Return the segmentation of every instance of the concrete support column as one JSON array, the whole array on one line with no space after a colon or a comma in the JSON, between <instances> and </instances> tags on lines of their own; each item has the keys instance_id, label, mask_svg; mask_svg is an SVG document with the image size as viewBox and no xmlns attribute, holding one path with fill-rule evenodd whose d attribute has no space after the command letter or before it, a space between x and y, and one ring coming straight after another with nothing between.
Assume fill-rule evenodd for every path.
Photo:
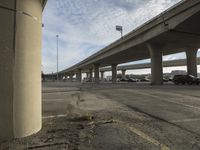
<instances>
[{"instance_id":1,"label":"concrete support column","mask_svg":"<svg viewBox=\"0 0 200 150\"><path fill-rule=\"evenodd\" d=\"M93 69L89 69L89 81L92 82L93 74Z\"/></svg>"},{"instance_id":2,"label":"concrete support column","mask_svg":"<svg viewBox=\"0 0 200 150\"><path fill-rule=\"evenodd\" d=\"M3 0L0 0L0 5L2 6L0 9L0 18L2 18L0 25L0 94L0 140L4 140L12 138L18 138L27 136L37 132L41 129L42 124L41 111L41 51L42 29L42 5L41 0L17 0L19 1L11 0L7 1ZM26 13L20 13L19 11L24 12Z\"/></svg>"},{"instance_id":3,"label":"concrete support column","mask_svg":"<svg viewBox=\"0 0 200 150\"><path fill-rule=\"evenodd\" d=\"M77 76L76 77L78 82L82 82L82 74L81 69L78 69L78 73L76 74Z\"/></svg>"},{"instance_id":4,"label":"concrete support column","mask_svg":"<svg viewBox=\"0 0 200 150\"><path fill-rule=\"evenodd\" d=\"M102 71L100 72L101 74L101 80L105 79L104 78L104 73L106 72Z\"/></svg>"},{"instance_id":5,"label":"concrete support column","mask_svg":"<svg viewBox=\"0 0 200 150\"><path fill-rule=\"evenodd\" d=\"M117 79L117 64L112 64L112 82L115 83L116 83Z\"/></svg>"},{"instance_id":6,"label":"concrete support column","mask_svg":"<svg viewBox=\"0 0 200 150\"><path fill-rule=\"evenodd\" d=\"M150 52L151 62L151 84L154 85L162 85L163 83L163 67L162 56L163 46L154 44L147 44L147 46Z\"/></svg>"},{"instance_id":7,"label":"concrete support column","mask_svg":"<svg viewBox=\"0 0 200 150\"><path fill-rule=\"evenodd\" d=\"M87 71L86 75L86 79L89 79L89 73Z\"/></svg>"},{"instance_id":8,"label":"concrete support column","mask_svg":"<svg viewBox=\"0 0 200 150\"><path fill-rule=\"evenodd\" d=\"M74 75L71 71L70 76L70 81L72 82L73 81L73 77Z\"/></svg>"},{"instance_id":9,"label":"concrete support column","mask_svg":"<svg viewBox=\"0 0 200 150\"><path fill-rule=\"evenodd\" d=\"M122 71L121 69L122 73L122 79L125 79L126 77L126 73L125 75L126 71L124 68Z\"/></svg>"},{"instance_id":10,"label":"concrete support column","mask_svg":"<svg viewBox=\"0 0 200 150\"><path fill-rule=\"evenodd\" d=\"M100 64L94 64L94 81L95 83L99 83L99 70Z\"/></svg>"},{"instance_id":11,"label":"concrete support column","mask_svg":"<svg viewBox=\"0 0 200 150\"><path fill-rule=\"evenodd\" d=\"M189 48L186 50L187 64L187 73L196 77L198 76L197 73L197 55L198 49L196 48Z\"/></svg>"},{"instance_id":12,"label":"concrete support column","mask_svg":"<svg viewBox=\"0 0 200 150\"><path fill-rule=\"evenodd\" d=\"M62 74L61 79L62 81L65 76L65 74Z\"/></svg>"},{"instance_id":13,"label":"concrete support column","mask_svg":"<svg viewBox=\"0 0 200 150\"><path fill-rule=\"evenodd\" d=\"M65 81L67 81L68 75L67 73L64 73L65 77Z\"/></svg>"}]
</instances>

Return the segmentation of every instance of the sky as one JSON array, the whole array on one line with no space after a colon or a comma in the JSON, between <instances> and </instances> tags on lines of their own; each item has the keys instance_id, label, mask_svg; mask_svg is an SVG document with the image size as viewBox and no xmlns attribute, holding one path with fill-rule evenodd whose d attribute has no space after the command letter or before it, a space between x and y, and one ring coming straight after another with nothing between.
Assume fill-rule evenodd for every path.
<instances>
[{"instance_id":1,"label":"sky","mask_svg":"<svg viewBox=\"0 0 200 150\"><path fill-rule=\"evenodd\" d=\"M57 62L56 64L57 54L57 48L56 35L59 35L59 70L65 69L77 63L103 48L113 42L120 38L120 33L115 30L116 25L123 25L124 34L126 34L133 30L155 16L159 14L168 8L179 2L181 0L48 0L48 2L43 13L43 21L44 25L43 30L42 63L42 69L44 73L49 73L56 72ZM185 58L185 54L183 53L172 55L162 57L165 60L171 60L176 59ZM136 73L149 73L149 69L143 69L141 70L137 70ZM144 61L132 62L135 63L140 63L149 62L149 60L142 60ZM171 72L170 68L165 68L164 71ZM184 67L176 67L179 69L184 69ZM198 57L200 54L198 51Z\"/></svg>"}]
</instances>

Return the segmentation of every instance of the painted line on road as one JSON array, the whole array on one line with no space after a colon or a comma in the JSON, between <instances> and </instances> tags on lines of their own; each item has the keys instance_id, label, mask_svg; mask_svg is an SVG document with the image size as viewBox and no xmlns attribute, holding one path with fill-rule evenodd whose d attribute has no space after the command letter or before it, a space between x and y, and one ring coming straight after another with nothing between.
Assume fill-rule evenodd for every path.
<instances>
[{"instance_id":1,"label":"painted line on road","mask_svg":"<svg viewBox=\"0 0 200 150\"><path fill-rule=\"evenodd\" d=\"M58 115L45 116L41 118L43 119L47 119L60 118L67 117L69 115L65 114L60 114Z\"/></svg>"},{"instance_id":2,"label":"painted line on road","mask_svg":"<svg viewBox=\"0 0 200 150\"><path fill-rule=\"evenodd\" d=\"M179 123L183 122L187 122L200 121L200 118L191 118L189 119L184 119L176 120L172 120L169 122L178 123L181 122Z\"/></svg>"},{"instance_id":3,"label":"painted line on road","mask_svg":"<svg viewBox=\"0 0 200 150\"><path fill-rule=\"evenodd\" d=\"M167 99L163 97L162 98L159 96L149 94L145 93L142 93L137 91L136 93L138 93L142 95L145 95L151 97L156 98L156 100L163 101L165 101L176 104L181 105L185 107L193 108L194 109L198 109L200 112L200 107L192 106L193 105L184 104L180 102L176 102L172 100Z\"/></svg>"},{"instance_id":4,"label":"painted line on road","mask_svg":"<svg viewBox=\"0 0 200 150\"><path fill-rule=\"evenodd\" d=\"M200 97L198 97L190 95L184 95L184 99L191 99L191 97L193 101L194 100L200 101ZM179 97L182 97L183 95L183 93L179 94L181 93L176 93L170 92L170 94L171 95ZM165 95L169 94L169 93L164 92L160 91L159 92L155 92L155 93L160 94L160 93Z\"/></svg>"},{"instance_id":5,"label":"painted line on road","mask_svg":"<svg viewBox=\"0 0 200 150\"><path fill-rule=\"evenodd\" d=\"M169 150L171 149L167 146L163 144L157 140L152 137L151 137L143 132L135 128L136 127L129 126L126 124L120 121L117 122L119 123L123 126L124 126L132 132L145 140L155 145L156 146L160 147L161 150Z\"/></svg>"}]
</instances>

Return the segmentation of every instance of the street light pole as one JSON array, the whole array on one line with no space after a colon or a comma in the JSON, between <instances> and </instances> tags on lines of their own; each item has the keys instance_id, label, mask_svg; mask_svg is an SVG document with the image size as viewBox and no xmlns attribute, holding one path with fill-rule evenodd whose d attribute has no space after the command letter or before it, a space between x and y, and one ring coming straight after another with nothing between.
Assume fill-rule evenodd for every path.
<instances>
[{"instance_id":1,"label":"street light pole","mask_svg":"<svg viewBox=\"0 0 200 150\"><path fill-rule=\"evenodd\" d=\"M120 32L121 34L121 40L123 37L123 27L118 25L116 25L116 30Z\"/></svg>"},{"instance_id":2,"label":"street light pole","mask_svg":"<svg viewBox=\"0 0 200 150\"><path fill-rule=\"evenodd\" d=\"M58 62L59 64L58 59L59 59L58 54L58 41L59 35L56 35L57 39L57 81L58 79L58 75L59 67Z\"/></svg>"}]
</instances>

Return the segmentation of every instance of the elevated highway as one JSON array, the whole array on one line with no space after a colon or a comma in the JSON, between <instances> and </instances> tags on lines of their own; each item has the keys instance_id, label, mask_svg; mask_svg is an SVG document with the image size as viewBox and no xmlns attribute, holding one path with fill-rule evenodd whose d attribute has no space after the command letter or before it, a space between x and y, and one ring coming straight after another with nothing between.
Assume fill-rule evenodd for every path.
<instances>
[{"instance_id":1,"label":"elevated highway","mask_svg":"<svg viewBox=\"0 0 200 150\"><path fill-rule=\"evenodd\" d=\"M117 70L131 70L142 69L151 68L151 63L141 63L143 64L139 64L125 65L119 66L118 65ZM179 59L177 60L173 60L163 61L163 67L171 67L186 66L187 64L187 60L185 59ZM103 67L105 68L100 68L100 72L112 71L112 68L110 67ZM200 58L197 58L197 65L200 65Z\"/></svg>"},{"instance_id":2,"label":"elevated highway","mask_svg":"<svg viewBox=\"0 0 200 150\"><path fill-rule=\"evenodd\" d=\"M94 72L95 83L99 83L99 67L112 66L112 72L113 82L116 82L116 73L118 64L141 60L151 58L151 81L153 85L158 85L162 84L163 73L163 69L162 56L176 53L181 52L186 52L187 60L187 67L188 73L197 76L197 63L196 56L198 49L200 46L200 20L199 22L200 14L200 0L183 0L177 4L144 24L123 37L123 38L118 40L104 48L103 49L71 67L64 70L59 73L62 74L74 74L74 72L78 72L78 78L81 82L81 73L85 70L90 70L90 76L92 76L92 72Z\"/></svg>"},{"instance_id":3,"label":"elevated highway","mask_svg":"<svg viewBox=\"0 0 200 150\"><path fill-rule=\"evenodd\" d=\"M121 71L122 72L122 76L125 77L125 74L127 70L145 69L151 68L151 63L140 63L142 64L137 64L125 65L117 66L117 71ZM178 60L173 60L163 61L163 67L171 67L186 66L187 64L187 59L176 59ZM112 71L112 67L103 67L99 69L101 76L102 79L104 77L104 73L110 71ZM53 75L54 78L56 78L57 74L49 74L45 75L45 77L51 79ZM82 73L86 73L88 78L89 78L89 76L90 70L83 70ZM198 57L197 60L197 65L200 65L200 57ZM74 72L74 74L78 75L78 71L76 72ZM63 76L70 76L70 74L64 75L63 73Z\"/></svg>"},{"instance_id":4,"label":"elevated highway","mask_svg":"<svg viewBox=\"0 0 200 150\"><path fill-rule=\"evenodd\" d=\"M139 64L125 65L119 66L117 67L117 71L122 71L122 78L125 78L125 74L127 70L145 69L150 68L151 68L151 63L142 63L144 64ZM186 66L187 64L187 60L185 59L177 59L179 60L175 60L163 61L163 67L171 67ZM104 72L108 71L112 71L112 68L110 67L106 67L104 68L100 68L101 78L105 77L104 76ZM200 65L200 58L197 58L197 65Z\"/></svg>"}]
</instances>

